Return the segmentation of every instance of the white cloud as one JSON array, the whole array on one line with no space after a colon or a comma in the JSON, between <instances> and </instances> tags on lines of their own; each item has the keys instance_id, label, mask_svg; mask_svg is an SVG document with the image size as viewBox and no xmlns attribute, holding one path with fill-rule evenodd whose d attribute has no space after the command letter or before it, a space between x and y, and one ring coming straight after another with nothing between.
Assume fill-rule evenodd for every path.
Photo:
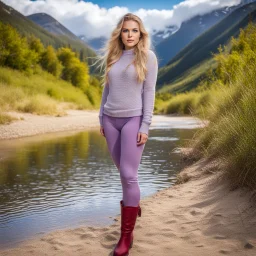
<instances>
[{"instance_id":1,"label":"white cloud","mask_svg":"<svg viewBox=\"0 0 256 256\"><path fill-rule=\"evenodd\" d=\"M86 37L91 39L102 36L108 37L119 19L125 14L131 11L126 7L116 6L108 9L99 7L98 5L90 2L85 2L77 0L38 0L34 2L27 0L1 0L11 6L24 15L28 15L41 12L49 14L70 30L77 35L86 35ZM242 1L240 0L186 0L174 6L172 10L162 10L152 9L154 10L139 9L133 13L139 16L143 21L145 26L149 33L155 30L157 31L162 30L168 25L175 25L179 27L183 21L185 21L199 14L205 14L223 7L237 5Z\"/></svg>"}]
</instances>

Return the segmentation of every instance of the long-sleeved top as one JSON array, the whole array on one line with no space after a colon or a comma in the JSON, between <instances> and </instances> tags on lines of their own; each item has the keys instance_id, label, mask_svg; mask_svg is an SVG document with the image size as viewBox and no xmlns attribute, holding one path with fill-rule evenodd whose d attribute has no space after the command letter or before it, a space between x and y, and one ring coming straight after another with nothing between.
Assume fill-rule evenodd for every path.
<instances>
[{"instance_id":1,"label":"long-sleeved top","mask_svg":"<svg viewBox=\"0 0 256 256\"><path fill-rule=\"evenodd\" d=\"M155 100L155 89L158 70L158 65L156 56L154 52L148 49L147 73L144 81L138 84L135 67L132 63L126 70L126 67L134 60L134 48L127 50L123 50L122 54L119 60L113 64L108 74L108 83L104 84L104 89L102 95L99 117L100 125L103 126L103 113L113 117L130 117L143 115L143 116L139 132L148 134L150 124L151 124Z\"/></svg>"}]
</instances>

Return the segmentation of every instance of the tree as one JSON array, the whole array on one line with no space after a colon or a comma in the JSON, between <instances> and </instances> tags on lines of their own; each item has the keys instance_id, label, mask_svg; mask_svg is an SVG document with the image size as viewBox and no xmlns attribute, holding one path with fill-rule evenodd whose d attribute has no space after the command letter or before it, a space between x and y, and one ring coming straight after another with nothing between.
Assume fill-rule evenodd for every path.
<instances>
[{"instance_id":1,"label":"tree","mask_svg":"<svg viewBox=\"0 0 256 256\"><path fill-rule=\"evenodd\" d=\"M17 31L11 25L0 22L0 65L8 66L15 69L21 70L25 70L31 72L33 66L37 63L38 59L38 54L34 50L30 49L26 37L21 37Z\"/></svg>"},{"instance_id":2,"label":"tree","mask_svg":"<svg viewBox=\"0 0 256 256\"><path fill-rule=\"evenodd\" d=\"M38 54L39 58L39 62L42 54L45 50L44 46L39 38L37 38L33 35L31 35L27 38L29 46L30 49L35 51Z\"/></svg>"},{"instance_id":3,"label":"tree","mask_svg":"<svg viewBox=\"0 0 256 256\"><path fill-rule=\"evenodd\" d=\"M53 47L51 46L47 46L46 50L42 53L41 60L40 62L42 67L47 71L57 77L60 77L61 73L62 73L63 67L57 56L55 51Z\"/></svg>"},{"instance_id":4,"label":"tree","mask_svg":"<svg viewBox=\"0 0 256 256\"><path fill-rule=\"evenodd\" d=\"M90 76L89 75L88 65L86 63L82 63L76 56L76 53L71 50L72 49L62 47L62 48L58 49L57 55L59 59L64 67L62 74L62 78L72 83L73 85L78 87L86 91L86 87L88 89Z\"/></svg>"}]
</instances>

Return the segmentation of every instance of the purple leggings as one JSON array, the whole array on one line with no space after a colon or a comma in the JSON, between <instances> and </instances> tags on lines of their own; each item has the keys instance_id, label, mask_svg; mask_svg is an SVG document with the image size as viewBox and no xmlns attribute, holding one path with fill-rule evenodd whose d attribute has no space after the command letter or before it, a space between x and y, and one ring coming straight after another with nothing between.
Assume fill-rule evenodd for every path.
<instances>
[{"instance_id":1,"label":"purple leggings","mask_svg":"<svg viewBox=\"0 0 256 256\"><path fill-rule=\"evenodd\" d=\"M142 116L126 117L113 117L103 114L103 126L106 139L109 151L114 162L120 173L120 177L122 185L123 195L123 204L126 206L138 206L140 199L140 189L138 181L138 169L141 159L145 144L137 146L137 137L142 120Z\"/></svg>"}]
</instances>

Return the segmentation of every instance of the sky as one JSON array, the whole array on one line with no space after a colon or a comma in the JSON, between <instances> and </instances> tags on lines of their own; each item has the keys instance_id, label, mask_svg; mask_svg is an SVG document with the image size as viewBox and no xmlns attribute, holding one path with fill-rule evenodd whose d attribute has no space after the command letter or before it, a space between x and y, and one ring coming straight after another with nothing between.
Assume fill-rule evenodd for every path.
<instances>
[{"instance_id":1,"label":"sky","mask_svg":"<svg viewBox=\"0 0 256 256\"><path fill-rule=\"evenodd\" d=\"M44 12L50 15L78 36L84 35L89 39L97 38L102 36L108 38L120 18L128 12L132 12L141 18L144 24L146 29L149 33L153 33L165 30L167 26L174 25L179 27L183 22L192 18L197 15L202 15L224 7L234 6L239 4L242 0L155 0L122 0L118 1L96 0L91 1L79 0L0 0L25 15Z\"/></svg>"},{"instance_id":2,"label":"sky","mask_svg":"<svg viewBox=\"0 0 256 256\"><path fill-rule=\"evenodd\" d=\"M181 2L181 0L142 0L144 1L136 0L118 0L120 1L114 0L98 0L94 1L89 1L91 2L100 6L100 7L109 8L116 6L123 6L129 8L129 9L131 12L135 11L140 8L147 9L170 9L174 6L173 5L177 4ZM90 2L88 1L83 1L86 2ZM31 1L35 1L37 0L33 0Z\"/></svg>"}]
</instances>

